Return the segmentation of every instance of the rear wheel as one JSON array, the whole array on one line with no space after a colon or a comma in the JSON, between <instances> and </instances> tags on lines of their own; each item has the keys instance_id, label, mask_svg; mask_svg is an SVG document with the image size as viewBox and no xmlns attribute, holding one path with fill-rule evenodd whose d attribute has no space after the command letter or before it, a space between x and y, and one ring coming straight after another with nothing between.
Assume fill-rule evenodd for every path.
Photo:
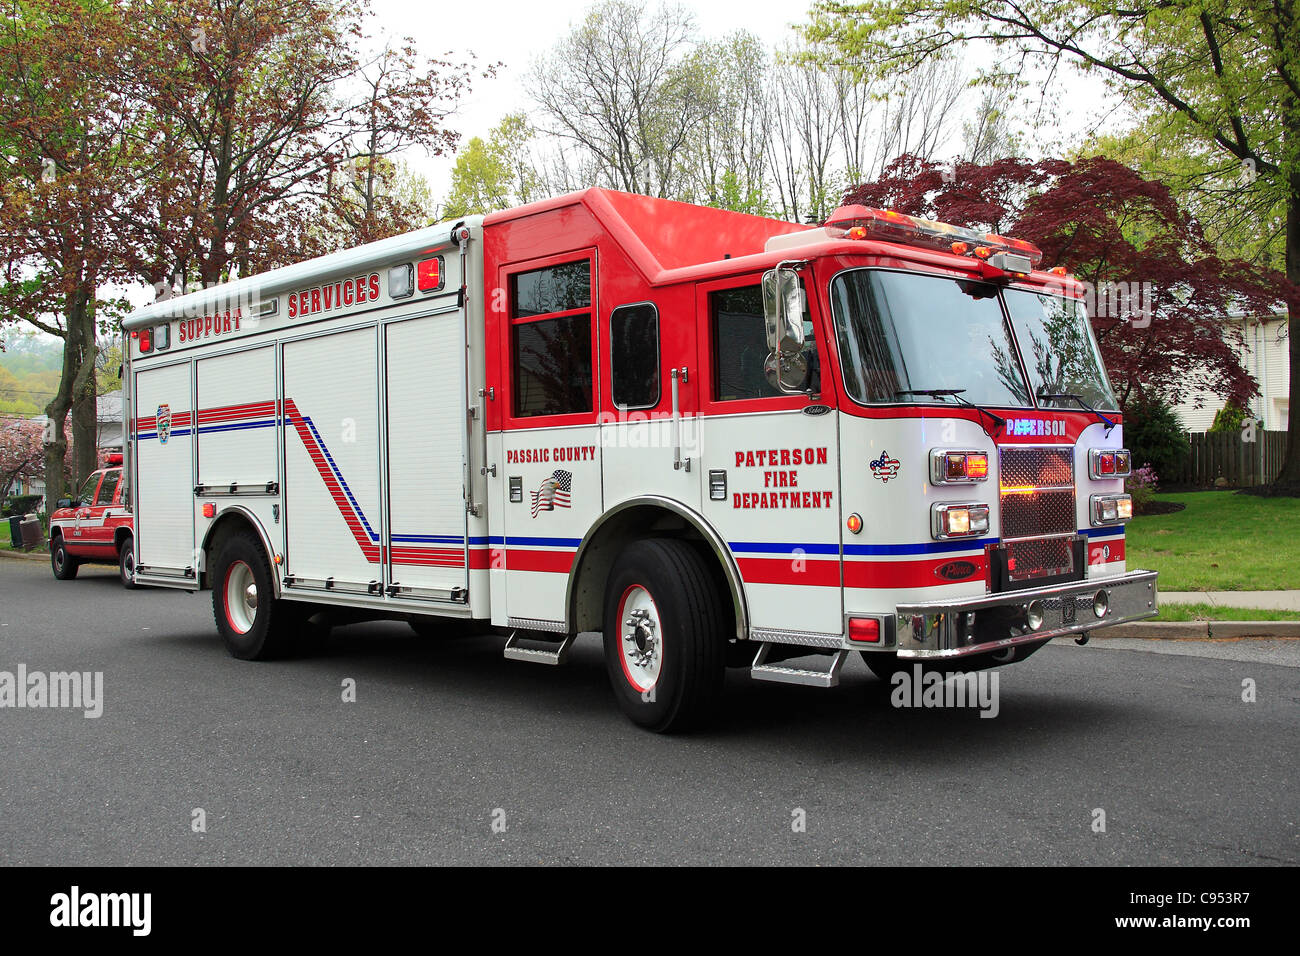
<instances>
[{"instance_id":1,"label":"rear wheel","mask_svg":"<svg viewBox=\"0 0 1300 956\"><path fill-rule=\"evenodd\" d=\"M299 617L289 603L275 600L270 568L260 543L247 534L238 534L227 540L218 555L213 574L213 608L216 625L231 655L244 660L263 660L283 656L291 650Z\"/></svg>"},{"instance_id":2,"label":"rear wheel","mask_svg":"<svg viewBox=\"0 0 1300 956\"><path fill-rule=\"evenodd\" d=\"M127 535L123 540L119 549L119 577L124 587L128 589L136 589L133 538Z\"/></svg>"},{"instance_id":3,"label":"rear wheel","mask_svg":"<svg viewBox=\"0 0 1300 956\"><path fill-rule=\"evenodd\" d=\"M692 546L676 540L656 539L635 542L625 549L614 565L607 583L604 636L606 666L618 704L635 723L658 732L679 732L703 725L714 715L722 692L725 669L726 638L723 609L704 560Z\"/></svg>"},{"instance_id":4,"label":"rear wheel","mask_svg":"<svg viewBox=\"0 0 1300 956\"><path fill-rule=\"evenodd\" d=\"M70 580L76 577L80 562L69 554L62 535L60 533L51 543L51 563L54 576L59 580Z\"/></svg>"}]
</instances>

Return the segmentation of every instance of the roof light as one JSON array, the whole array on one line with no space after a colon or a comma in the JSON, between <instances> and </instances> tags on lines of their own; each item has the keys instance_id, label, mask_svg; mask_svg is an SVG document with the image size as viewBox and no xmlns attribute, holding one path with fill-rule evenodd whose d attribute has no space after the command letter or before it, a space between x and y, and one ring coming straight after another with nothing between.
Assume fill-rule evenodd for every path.
<instances>
[{"instance_id":1,"label":"roof light","mask_svg":"<svg viewBox=\"0 0 1300 956\"><path fill-rule=\"evenodd\" d=\"M883 210L857 204L841 207L833 212L826 222L827 227L844 229L848 238L863 238L870 237L952 252L959 255L968 254L972 248L989 250L980 258L987 258L997 252L1012 252L1029 258L1032 267L1036 267L1042 259L1042 252L1029 242L908 215L892 210Z\"/></svg>"}]
</instances>

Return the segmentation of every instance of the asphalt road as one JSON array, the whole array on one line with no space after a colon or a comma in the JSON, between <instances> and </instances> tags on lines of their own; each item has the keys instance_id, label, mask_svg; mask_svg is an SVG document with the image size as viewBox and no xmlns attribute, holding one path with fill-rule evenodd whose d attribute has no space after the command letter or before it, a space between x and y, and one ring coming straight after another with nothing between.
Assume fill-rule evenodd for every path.
<instances>
[{"instance_id":1,"label":"asphalt road","mask_svg":"<svg viewBox=\"0 0 1300 956\"><path fill-rule=\"evenodd\" d=\"M213 628L209 595L121 590L113 571L85 568L75 582L56 582L45 564L0 558L0 671L103 671L104 710L97 720L77 710L0 709L0 864L760 863L1271 864L1300 862L1300 642L1232 642L1149 651L1139 642L1052 645L1027 661L999 671L1000 711L990 720L971 710L894 709L888 689L854 659L833 691L756 683L734 671L722 725L703 735L661 738L633 727L615 708L595 637L584 637L564 668L505 661L493 636L438 644L418 639L399 622L342 627L311 657L264 665L229 658ZM1245 679L1255 681L1257 701L1241 701ZM347 679L356 681L356 702L342 700ZM201 808L207 832L193 832Z\"/></svg>"}]
</instances>

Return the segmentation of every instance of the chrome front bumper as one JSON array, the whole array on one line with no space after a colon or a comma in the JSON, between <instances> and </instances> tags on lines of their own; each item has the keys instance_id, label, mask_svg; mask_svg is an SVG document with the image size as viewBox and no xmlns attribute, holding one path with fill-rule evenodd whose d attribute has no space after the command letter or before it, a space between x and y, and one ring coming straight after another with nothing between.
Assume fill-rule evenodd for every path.
<instances>
[{"instance_id":1,"label":"chrome front bumper","mask_svg":"<svg viewBox=\"0 0 1300 956\"><path fill-rule=\"evenodd\" d=\"M1157 572L1137 571L1111 577L1101 577L1067 584L986 595L968 599L899 605L894 616L894 643L879 650L896 650L900 659L934 659L962 657L1104 628L1108 626L1151 617L1157 613ZM1107 611L1101 618L1094 614L1094 604L1099 592L1106 592ZM1033 601L1041 612L1041 623L1036 629L1030 626L1028 607Z\"/></svg>"}]
</instances>

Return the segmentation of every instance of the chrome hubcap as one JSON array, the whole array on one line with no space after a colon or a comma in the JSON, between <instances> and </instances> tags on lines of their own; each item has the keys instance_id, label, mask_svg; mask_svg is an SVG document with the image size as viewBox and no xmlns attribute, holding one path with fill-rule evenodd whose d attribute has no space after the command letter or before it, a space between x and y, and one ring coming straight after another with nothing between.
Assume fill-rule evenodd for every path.
<instances>
[{"instance_id":1,"label":"chrome hubcap","mask_svg":"<svg viewBox=\"0 0 1300 956\"><path fill-rule=\"evenodd\" d=\"M657 608L651 595L643 587L633 585L624 593L620 610L621 629L620 640L621 663L627 680L640 692L649 691L657 682L662 668L663 652L662 628Z\"/></svg>"},{"instance_id":2,"label":"chrome hubcap","mask_svg":"<svg viewBox=\"0 0 1300 956\"><path fill-rule=\"evenodd\" d=\"M225 601L229 622L233 629L241 633L249 631L254 624L258 602L258 592L251 568L245 562L237 562L231 566L227 573L225 591Z\"/></svg>"}]
</instances>

